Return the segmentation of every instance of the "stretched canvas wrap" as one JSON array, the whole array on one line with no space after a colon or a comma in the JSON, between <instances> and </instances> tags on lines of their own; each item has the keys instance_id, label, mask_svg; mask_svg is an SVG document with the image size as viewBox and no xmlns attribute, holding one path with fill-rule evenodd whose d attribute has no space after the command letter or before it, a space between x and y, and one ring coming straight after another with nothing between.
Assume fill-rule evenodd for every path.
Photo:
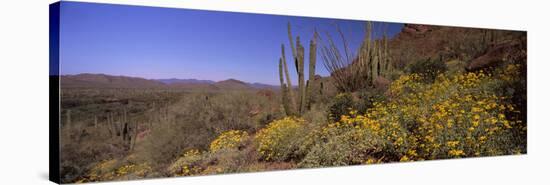
<instances>
[{"instance_id":1,"label":"stretched canvas wrap","mask_svg":"<svg viewBox=\"0 0 550 185\"><path fill-rule=\"evenodd\" d=\"M489 29L274 15L74 2L61 2L50 5L50 179L58 183L93 182L267 171L462 158L526 154L527 137L526 32Z\"/></svg>"}]
</instances>

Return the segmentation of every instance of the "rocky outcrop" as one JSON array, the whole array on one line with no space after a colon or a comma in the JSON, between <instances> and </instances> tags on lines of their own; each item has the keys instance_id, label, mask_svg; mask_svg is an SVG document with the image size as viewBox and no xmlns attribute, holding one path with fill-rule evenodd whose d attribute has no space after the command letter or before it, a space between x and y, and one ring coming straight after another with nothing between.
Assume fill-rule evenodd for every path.
<instances>
[{"instance_id":1,"label":"rocky outcrop","mask_svg":"<svg viewBox=\"0 0 550 185\"><path fill-rule=\"evenodd\" d=\"M432 30L433 30L433 26L417 24L405 24L403 28L402 29L402 33L412 35L419 35L424 34Z\"/></svg>"},{"instance_id":2,"label":"rocky outcrop","mask_svg":"<svg viewBox=\"0 0 550 185\"><path fill-rule=\"evenodd\" d=\"M493 67L504 61L511 61L526 60L526 52L525 48L520 40L513 40L515 41L510 41L497 44L489 49L486 53L472 60L468 66L466 70L473 71L489 67Z\"/></svg>"}]
</instances>

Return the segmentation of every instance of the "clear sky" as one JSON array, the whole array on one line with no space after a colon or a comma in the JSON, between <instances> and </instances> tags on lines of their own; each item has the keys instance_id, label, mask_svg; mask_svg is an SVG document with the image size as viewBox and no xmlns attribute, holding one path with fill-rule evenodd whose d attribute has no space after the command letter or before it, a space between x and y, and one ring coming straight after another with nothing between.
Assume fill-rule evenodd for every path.
<instances>
[{"instance_id":1,"label":"clear sky","mask_svg":"<svg viewBox=\"0 0 550 185\"><path fill-rule=\"evenodd\" d=\"M340 26L354 51L363 39L365 22L344 20L257 14L237 13L182 9L86 3L75 2L61 2L60 35L60 74L98 73L139 77L150 79L170 78L211 80L218 81L232 78L248 82L256 82L276 85L279 81L278 70L278 59L281 55L281 44L285 44L287 58L289 62L291 55L287 32L287 22L291 23L294 37L299 36L305 48L307 59L309 48L309 41L313 36L314 27L324 36L327 32L337 39L336 24ZM393 36L401 30L402 24L390 24L374 23L375 29L379 29L386 24L388 36ZM329 76L322 64L322 59L318 48L318 63L316 73L325 76ZM292 80L297 81L295 69L291 63Z\"/></svg>"}]
</instances>

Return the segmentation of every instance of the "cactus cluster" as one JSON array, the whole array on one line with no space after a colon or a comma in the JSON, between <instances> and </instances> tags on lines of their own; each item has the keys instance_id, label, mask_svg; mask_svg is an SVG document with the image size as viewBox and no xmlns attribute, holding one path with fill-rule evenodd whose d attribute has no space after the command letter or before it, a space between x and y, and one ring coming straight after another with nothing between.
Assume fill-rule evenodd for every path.
<instances>
[{"instance_id":1,"label":"cactus cluster","mask_svg":"<svg viewBox=\"0 0 550 185\"><path fill-rule=\"evenodd\" d=\"M304 60L304 48L300 41L300 36L296 37L296 44L294 44L290 23L288 23L288 36L292 53L292 57L294 61L296 70L298 77L298 93L297 97L294 97L293 87L291 81L287 63L286 61L285 48L284 44L281 45L281 52L282 56L279 60L279 71L283 106L286 114L289 115L302 115L305 111L305 110L310 108L312 102L311 95L313 92L314 86L315 68L316 62L317 32L314 33L314 38L310 41L309 62L309 76L307 81L305 80L304 67L305 69Z\"/></svg>"},{"instance_id":2,"label":"cactus cluster","mask_svg":"<svg viewBox=\"0 0 550 185\"><path fill-rule=\"evenodd\" d=\"M372 39L372 23L367 21L364 39L356 55L349 52L350 50L344 37L342 32L338 29L344 43L344 52L341 52L339 47L334 42L330 35L327 35L328 40L328 44L322 47L321 53L323 58L325 68L330 72L335 83L334 84L339 91L344 92L352 92L370 87L373 85L375 80L379 77L383 77L388 78L392 71L392 66L389 55L388 40L387 36L385 35L380 39Z\"/></svg>"},{"instance_id":3,"label":"cactus cluster","mask_svg":"<svg viewBox=\"0 0 550 185\"><path fill-rule=\"evenodd\" d=\"M107 116L107 125L109 129L108 129L111 136L111 137L120 139L124 145L125 145L128 150L132 150L133 149L135 145L135 141L137 138L138 129L138 125L137 122L133 122L133 124L132 124L128 121L127 112L126 108L124 108L118 120L115 121L115 114L111 111Z\"/></svg>"},{"instance_id":4,"label":"cactus cluster","mask_svg":"<svg viewBox=\"0 0 550 185\"><path fill-rule=\"evenodd\" d=\"M370 74L367 78L370 84L372 85L376 79L380 76L387 78L391 72L392 68L390 61L388 49L388 38L384 34L381 40L372 40L372 23L368 22L367 25L367 33L359 54L359 63L364 63L370 66L364 69Z\"/></svg>"}]
</instances>

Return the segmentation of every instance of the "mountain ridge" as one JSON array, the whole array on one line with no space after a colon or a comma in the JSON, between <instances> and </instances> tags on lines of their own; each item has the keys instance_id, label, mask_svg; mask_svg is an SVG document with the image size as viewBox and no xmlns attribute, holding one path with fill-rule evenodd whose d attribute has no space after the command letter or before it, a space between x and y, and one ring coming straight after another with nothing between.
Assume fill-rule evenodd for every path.
<instances>
[{"instance_id":1,"label":"mountain ridge","mask_svg":"<svg viewBox=\"0 0 550 185\"><path fill-rule=\"evenodd\" d=\"M187 79L172 78L158 79L148 79L140 77L135 77L119 75L111 75L99 73L79 73L81 74L67 75L60 75L60 86L63 88L121 88L169 88L192 89L215 90L231 90L264 89L278 89L279 86L254 82L254 83L246 82L231 78L224 80L218 81L194 79L193 78Z\"/></svg>"}]
</instances>

